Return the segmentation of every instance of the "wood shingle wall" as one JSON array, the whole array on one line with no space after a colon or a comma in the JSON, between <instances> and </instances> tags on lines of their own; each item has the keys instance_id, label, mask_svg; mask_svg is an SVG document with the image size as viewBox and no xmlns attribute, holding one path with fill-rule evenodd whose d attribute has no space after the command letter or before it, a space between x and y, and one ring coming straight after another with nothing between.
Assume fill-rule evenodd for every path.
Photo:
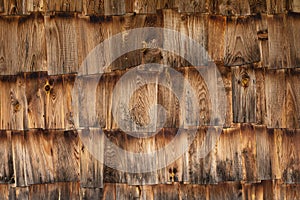
<instances>
[{"instance_id":1,"label":"wood shingle wall","mask_svg":"<svg viewBox=\"0 0 300 200\"><path fill-rule=\"evenodd\" d=\"M188 199L300 199L300 15L300 0L259 0L255 1L195 0L28 0L0 0L0 184L0 199ZM83 133L104 134L114 143L129 151L138 152L162 148L173 139L181 119L179 115L178 100L157 82L148 87L142 87L135 95L140 96L131 103L139 106L133 115L139 123L146 123L148 119L142 108L148 108L152 102L162 104L168 111L168 118L164 127L155 137L138 139L126 134L114 120L110 109L114 101L112 93L119 79L130 69L146 62L162 63L174 68L188 80L199 98L197 101L204 121L188 151L173 163L155 172L136 174L121 172L103 165L92 156L79 137ZM78 70L92 49L100 43L118 33L141 27L158 27L172 29L187 35L202 45L218 68L225 88L226 120L219 139L212 150L205 158L201 158L201 143L209 128L220 129L217 122L209 124L209 93L202 77L197 75L197 69L208 67L211 63L193 67L183 58L166 51L134 51L123 55L111 64L98 83L95 93L91 94L95 99L88 104L95 110L95 116L76 107L79 102L72 94ZM108 144L101 144L103 159L109 162L118 157ZM95 126L79 130L73 129L80 118ZM176 169L177 182L170 181L169 169ZM180 43L179 38L168 38L175 43Z\"/></svg>"}]
</instances>

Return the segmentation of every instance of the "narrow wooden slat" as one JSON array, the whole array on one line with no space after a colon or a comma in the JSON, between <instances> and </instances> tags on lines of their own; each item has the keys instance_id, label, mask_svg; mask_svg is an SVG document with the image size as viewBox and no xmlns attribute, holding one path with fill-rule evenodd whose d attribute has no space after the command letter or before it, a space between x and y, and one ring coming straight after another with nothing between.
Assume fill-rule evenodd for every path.
<instances>
[{"instance_id":1,"label":"narrow wooden slat","mask_svg":"<svg viewBox=\"0 0 300 200\"><path fill-rule=\"evenodd\" d=\"M282 157L281 166L282 178L285 183L295 183L299 184L300 180L299 167L300 169L300 160L299 153L298 153L300 149L299 143L300 137L300 131L298 130L285 130L282 139Z\"/></svg>"},{"instance_id":2,"label":"narrow wooden slat","mask_svg":"<svg viewBox=\"0 0 300 200\"><path fill-rule=\"evenodd\" d=\"M209 59L213 60L215 62L224 62L225 50L225 43L226 23L226 18L223 16L211 16L209 17L208 30L208 51Z\"/></svg>"},{"instance_id":3,"label":"narrow wooden slat","mask_svg":"<svg viewBox=\"0 0 300 200\"><path fill-rule=\"evenodd\" d=\"M251 66L241 66L232 69L233 77L232 81L233 101L233 122L256 122L256 80L255 73L253 69L251 69Z\"/></svg>"},{"instance_id":4,"label":"narrow wooden slat","mask_svg":"<svg viewBox=\"0 0 300 200\"><path fill-rule=\"evenodd\" d=\"M99 129L92 129L88 130L80 130L80 138L82 142L82 145L80 153L80 180L81 187L88 188L103 188L103 172L104 140L104 133Z\"/></svg>"},{"instance_id":5,"label":"narrow wooden slat","mask_svg":"<svg viewBox=\"0 0 300 200\"><path fill-rule=\"evenodd\" d=\"M265 84L267 112L267 119L266 123L268 127L273 128L286 128L286 113L285 106L284 106L286 101L285 99L286 91L285 93L286 87L286 82L285 71L283 70L277 70L275 71L267 71L266 75Z\"/></svg>"},{"instance_id":6,"label":"narrow wooden slat","mask_svg":"<svg viewBox=\"0 0 300 200\"><path fill-rule=\"evenodd\" d=\"M274 0L266 0L267 4L267 13L270 14L276 14L283 13L285 12L287 7L287 2L289 1L281 0L278 1Z\"/></svg>"},{"instance_id":7,"label":"narrow wooden slat","mask_svg":"<svg viewBox=\"0 0 300 200\"><path fill-rule=\"evenodd\" d=\"M264 69L260 68L262 69L256 69L255 72L256 83L255 81L256 87L256 123L259 124L266 124L266 113L267 115L266 108L266 97L265 78L265 74Z\"/></svg>"},{"instance_id":8,"label":"narrow wooden slat","mask_svg":"<svg viewBox=\"0 0 300 200\"><path fill-rule=\"evenodd\" d=\"M232 183L220 183L215 185L211 185L208 187L209 193L209 199L213 200L224 199L241 200L242 198L242 185L239 183L234 182Z\"/></svg>"},{"instance_id":9,"label":"narrow wooden slat","mask_svg":"<svg viewBox=\"0 0 300 200\"><path fill-rule=\"evenodd\" d=\"M289 3L289 10L293 12L299 13L300 11L300 1L298 0L290 0Z\"/></svg>"},{"instance_id":10,"label":"narrow wooden slat","mask_svg":"<svg viewBox=\"0 0 300 200\"><path fill-rule=\"evenodd\" d=\"M241 147L242 164L242 168L243 168L242 172L243 180L247 181L248 182L253 182L257 181L257 165L256 138L257 136L255 130L254 132L254 127L248 124L245 124L241 125L241 131L240 135L241 139L241 144L240 149Z\"/></svg>"},{"instance_id":11,"label":"narrow wooden slat","mask_svg":"<svg viewBox=\"0 0 300 200\"><path fill-rule=\"evenodd\" d=\"M103 198L103 189L97 188L81 188L81 199L84 200L98 200Z\"/></svg>"},{"instance_id":12,"label":"narrow wooden slat","mask_svg":"<svg viewBox=\"0 0 300 200\"><path fill-rule=\"evenodd\" d=\"M240 138L240 127L236 127L234 128L230 128L223 130L223 131L217 144L217 157L216 161L217 169L218 182L227 181L237 181L242 180L242 162L241 147L240 142L241 144L242 140L244 139Z\"/></svg>"},{"instance_id":13,"label":"narrow wooden slat","mask_svg":"<svg viewBox=\"0 0 300 200\"><path fill-rule=\"evenodd\" d=\"M53 0L48 0L44 3L47 5L47 12L66 12L64 13L71 12L81 12L82 10L82 0L71 1L65 0L57 0L51 1Z\"/></svg>"},{"instance_id":14,"label":"narrow wooden slat","mask_svg":"<svg viewBox=\"0 0 300 200\"><path fill-rule=\"evenodd\" d=\"M1 145L0 156L2 159L2 161L0 165L0 175L1 173L0 179L0 183L14 183L15 179L14 178L13 163L12 150L11 137L11 133L8 131L0 131L0 141Z\"/></svg>"},{"instance_id":15,"label":"narrow wooden slat","mask_svg":"<svg viewBox=\"0 0 300 200\"><path fill-rule=\"evenodd\" d=\"M18 70L19 68L18 63L18 59L14 57L17 51L18 46L17 45L18 38L17 37L17 21L16 19L12 19L10 20L6 18L1 18L0 21L0 26L6 28L1 28L0 31L0 74L3 75L11 75L15 74Z\"/></svg>"},{"instance_id":16,"label":"narrow wooden slat","mask_svg":"<svg viewBox=\"0 0 300 200\"><path fill-rule=\"evenodd\" d=\"M46 9L47 5L44 0L27 0L26 4L27 3L26 7L27 11L28 12L40 12L44 13Z\"/></svg>"},{"instance_id":17,"label":"narrow wooden slat","mask_svg":"<svg viewBox=\"0 0 300 200\"><path fill-rule=\"evenodd\" d=\"M21 76L12 76L2 77L1 84L3 94L1 100L1 118L0 116L1 122L1 129L20 130L24 130L24 122L26 118L26 114L27 108L25 94L25 80L23 75L19 75Z\"/></svg>"},{"instance_id":18,"label":"narrow wooden slat","mask_svg":"<svg viewBox=\"0 0 300 200\"><path fill-rule=\"evenodd\" d=\"M121 15L125 14L125 4L124 0L104 0L104 12L105 10L104 14L107 15Z\"/></svg>"},{"instance_id":19,"label":"narrow wooden slat","mask_svg":"<svg viewBox=\"0 0 300 200\"><path fill-rule=\"evenodd\" d=\"M104 0L83 0L83 11L85 15L104 15Z\"/></svg>"},{"instance_id":20,"label":"narrow wooden slat","mask_svg":"<svg viewBox=\"0 0 300 200\"><path fill-rule=\"evenodd\" d=\"M179 12L194 13L198 12L202 13L206 12L207 9L205 3L206 5L206 1L200 0L189 0L185 1L179 1L179 6L178 10Z\"/></svg>"},{"instance_id":21,"label":"narrow wooden slat","mask_svg":"<svg viewBox=\"0 0 300 200\"><path fill-rule=\"evenodd\" d=\"M233 66L247 64L256 62L260 61L260 53L256 34L255 21L253 17L247 17L243 18L235 17L227 18L226 44L225 61L224 59L225 66Z\"/></svg>"},{"instance_id":22,"label":"narrow wooden slat","mask_svg":"<svg viewBox=\"0 0 300 200\"><path fill-rule=\"evenodd\" d=\"M235 0L231 1L221 0L217 0L219 1L207 1L210 13L217 14L226 15L224 16L237 15L250 15L251 12L250 7L252 2L250 1L239 1Z\"/></svg>"},{"instance_id":23,"label":"narrow wooden slat","mask_svg":"<svg viewBox=\"0 0 300 200\"><path fill-rule=\"evenodd\" d=\"M25 73L26 81L26 89L27 111L27 118L26 116L27 121L25 123L25 129L40 128L45 128L45 98L46 90L48 90L46 83L47 75L47 73L43 72L37 72L35 73Z\"/></svg>"},{"instance_id":24,"label":"narrow wooden slat","mask_svg":"<svg viewBox=\"0 0 300 200\"><path fill-rule=\"evenodd\" d=\"M19 68L17 72L26 72L43 71L47 71L47 60L46 47L45 30L44 21L43 17L39 16L35 18L20 19L18 23L17 34L18 32L18 42L17 40L18 48L18 66Z\"/></svg>"},{"instance_id":25,"label":"narrow wooden slat","mask_svg":"<svg viewBox=\"0 0 300 200\"><path fill-rule=\"evenodd\" d=\"M157 3L159 1L153 0L135 0L134 3L133 7L133 11L140 14L145 14L156 13Z\"/></svg>"},{"instance_id":26,"label":"narrow wooden slat","mask_svg":"<svg viewBox=\"0 0 300 200\"><path fill-rule=\"evenodd\" d=\"M45 17L45 23L46 45L47 51L48 71L50 75L55 74L59 74L76 72L78 68L78 53L76 35L75 21L71 18L66 18L54 17L56 18Z\"/></svg>"}]
</instances>

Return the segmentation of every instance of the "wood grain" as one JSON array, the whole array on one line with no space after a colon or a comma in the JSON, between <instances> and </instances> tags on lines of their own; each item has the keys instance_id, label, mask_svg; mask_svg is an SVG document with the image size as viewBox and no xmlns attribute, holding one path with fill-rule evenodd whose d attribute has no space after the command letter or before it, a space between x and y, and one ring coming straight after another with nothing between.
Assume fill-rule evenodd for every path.
<instances>
[{"instance_id":1,"label":"wood grain","mask_svg":"<svg viewBox=\"0 0 300 200\"><path fill-rule=\"evenodd\" d=\"M14 183L14 177L13 164L12 149L11 136L11 132L9 131L0 131L0 143L2 148L0 150L0 156L2 159L2 161L0 165L0 174L1 174L0 178L0 182L1 184L6 183Z\"/></svg>"},{"instance_id":2,"label":"wood grain","mask_svg":"<svg viewBox=\"0 0 300 200\"><path fill-rule=\"evenodd\" d=\"M78 53L76 35L75 21L70 18L66 18L54 17L56 18L45 17L45 23L46 45L47 50L48 72L50 75L68 73L77 72L78 66Z\"/></svg>"},{"instance_id":3,"label":"wood grain","mask_svg":"<svg viewBox=\"0 0 300 200\"><path fill-rule=\"evenodd\" d=\"M232 68L233 78L232 82L232 86L233 104L232 103L233 109L233 122L237 123L238 122L256 122L256 80L255 73L251 66L242 66L238 67Z\"/></svg>"},{"instance_id":4,"label":"wood grain","mask_svg":"<svg viewBox=\"0 0 300 200\"><path fill-rule=\"evenodd\" d=\"M246 64L253 63L260 61L260 55L259 46L256 34L255 21L253 17L247 17L243 18L235 17L227 18L226 44L225 57L224 62L225 66L233 66Z\"/></svg>"}]
</instances>

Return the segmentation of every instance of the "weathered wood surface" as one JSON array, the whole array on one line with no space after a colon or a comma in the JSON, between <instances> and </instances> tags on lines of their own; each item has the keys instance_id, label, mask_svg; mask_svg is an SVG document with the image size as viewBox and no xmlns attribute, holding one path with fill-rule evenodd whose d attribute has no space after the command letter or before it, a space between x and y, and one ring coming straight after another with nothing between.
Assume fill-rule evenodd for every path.
<instances>
[{"instance_id":1,"label":"weathered wood surface","mask_svg":"<svg viewBox=\"0 0 300 200\"><path fill-rule=\"evenodd\" d=\"M142 165L133 164L130 156L117 153L113 147L106 141L98 137L100 129L90 129L96 137L87 133L84 138L78 136L77 132L69 131L44 131L39 129L27 131L1 131L1 143L6 147L1 153L4 158L1 183L12 183L18 186L28 186L36 184L52 183L70 181L80 181L82 188L103 188L104 183L125 183L129 185L142 185L165 184L174 182L182 182L192 184L214 184L228 181L259 182L263 180L280 180L284 183L291 184L298 184L300 179L299 174L300 164L299 149L300 136L299 130L269 129L265 126L244 124L231 128L224 129L214 147L212 141L204 143L208 128L203 127L197 133L188 151L178 159L161 169L150 173L131 174L115 170L109 167L123 167L135 166L137 170L141 170ZM177 129L164 129L153 138L142 138L138 139L128 135L121 131L107 131L103 133L117 146L127 151L144 153L163 148L176 136ZM105 166L94 158L90 151L94 144L98 144L94 147L103 147L97 152L109 166ZM166 162L169 155L162 154L154 163L150 160L141 162L155 167L155 162ZM203 148L212 149L207 156L203 157ZM173 171L176 175L175 180L170 178ZM80 139L85 143L80 142Z\"/></svg>"},{"instance_id":2,"label":"weathered wood surface","mask_svg":"<svg viewBox=\"0 0 300 200\"><path fill-rule=\"evenodd\" d=\"M222 199L244 200L253 199L276 199L280 200L289 199L299 199L299 185L295 184L284 184L279 181L263 181L260 183L256 183L252 184L236 182L229 182L212 185L187 185L178 183L167 185L141 186L129 186L125 184L106 184L103 189L94 188L96 189L80 188L79 182L65 182L52 184L34 185L27 187L20 188L18 187L15 188L5 184L0 184L0 198L5 200L12 199L26 199L30 200L39 199L47 199L51 200L58 199L84 199L89 200L104 199L115 200L122 199L126 200L133 199L181 199L185 200L196 199L202 200L215 199L215 200Z\"/></svg>"},{"instance_id":3,"label":"weathered wood surface","mask_svg":"<svg viewBox=\"0 0 300 200\"><path fill-rule=\"evenodd\" d=\"M226 66L236 66L257 63L262 67L268 67L273 69L284 68L296 68L300 66L300 53L299 30L300 14L291 14L269 15L238 17L210 16L203 14L181 14L173 10L166 9L156 14L145 14L141 15L129 14L124 16L102 17L67 17L31 15L26 17L0 18L1 29L0 34L0 75L15 75L20 72L46 71L50 74L61 74L78 72L82 63L91 50L106 39L118 33L122 33L123 37L122 45L128 45L128 30L134 28L149 27L160 27L172 29L188 36L198 42L208 54L211 60L218 63L222 63ZM141 52L135 51L122 56L112 63L110 70L126 69L141 64L142 60ZM162 51L161 63L176 67L183 67L190 64L173 54ZM164 40L165 45L174 44L180 44L180 38L173 38L165 37L169 40ZM107 48L113 52L116 48Z\"/></svg>"}]
</instances>

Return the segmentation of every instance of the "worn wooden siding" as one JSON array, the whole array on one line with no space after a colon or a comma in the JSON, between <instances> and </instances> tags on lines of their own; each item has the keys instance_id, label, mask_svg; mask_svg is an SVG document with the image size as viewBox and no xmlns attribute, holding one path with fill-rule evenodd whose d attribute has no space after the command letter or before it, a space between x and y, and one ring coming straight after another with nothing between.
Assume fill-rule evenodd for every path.
<instances>
[{"instance_id":1,"label":"worn wooden siding","mask_svg":"<svg viewBox=\"0 0 300 200\"><path fill-rule=\"evenodd\" d=\"M246 199L300 199L300 61L300 0L215 1L209 0L160 0L73 0L0 0L0 158L0 199ZM112 103L112 92L116 83L128 69L147 62L163 63L174 68L190 81L199 98L197 103L202 110L203 125L197 132L195 139L187 152L169 166L154 172L141 174L123 173L105 166L94 158L83 144L78 134L85 133L99 134L101 128L106 136L126 150L138 152L142 149L154 150L162 147L170 141L175 134L180 118L177 107L179 103L167 90L156 83L146 88L142 88L133 94L148 102L133 100L132 105L144 104L135 110L134 117L140 124L148 121L143 109L154 102L164 105L169 112L166 125L154 138L144 139L133 138L121 130L114 121L110 110ZM83 60L96 45L115 34L134 28L151 26L172 29L185 34L202 45L218 68L225 86L227 105L225 126L214 148L205 158L200 158L201 141L207 132L210 118L208 110L209 95L202 78L196 75L195 70L187 61L169 52L159 51L151 51L144 53L138 51L127 53L116 60L102 77L90 105L95 111L95 115L79 110L73 103L88 102L88 99L74 99L71 94L78 71ZM102 157L109 162L120 156L111 151L109 144L103 144ZM74 123L81 121L93 125L90 129L74 130ZM169 172L169 168L177 170L178 182L172 183ZM170 38L171 42L180 43L180 38ZM209 63L205 63L199 68L208 67Z\"/></svg>"}]
</instances>

